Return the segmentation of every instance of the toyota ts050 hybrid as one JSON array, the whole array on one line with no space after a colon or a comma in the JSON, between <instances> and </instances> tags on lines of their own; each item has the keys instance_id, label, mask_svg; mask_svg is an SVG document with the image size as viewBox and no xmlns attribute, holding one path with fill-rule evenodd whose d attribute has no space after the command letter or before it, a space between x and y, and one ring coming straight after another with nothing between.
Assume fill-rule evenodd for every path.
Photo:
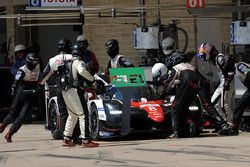
<instances>
[{"instance_id":1,"label":"toyota ts050 hybrid","mask_svg":"<svg viewBox=\"0 0 250 167\"><path fill-rule=\"evenodd\" d=\"M107 81L107 76L95 75L95 78L102 81L105 86L105 92L95 96L91 93L87 93L88 107L89 112L90 128L91 135L93 139L97 140L101 138L108 138L126 135L133 131L140 131L163 130L171 131L171 107L173 99L174 98L158 99L154 89L150 85L146 84L146 79L142 68L123 68L119 69L115 69L111 71L109 79L111 80L111 85ZM50 96L48 90L46 94L47 112L46 125L48 129L50 129L53 135L55 130L59 128L60 124L59 113L57 99L55 96ZM202 110L199 99L197 99L189 109L194 113L200 113ZM199 127L191 126L191 132L197 135Z\"/></svg>"}]
</instances>

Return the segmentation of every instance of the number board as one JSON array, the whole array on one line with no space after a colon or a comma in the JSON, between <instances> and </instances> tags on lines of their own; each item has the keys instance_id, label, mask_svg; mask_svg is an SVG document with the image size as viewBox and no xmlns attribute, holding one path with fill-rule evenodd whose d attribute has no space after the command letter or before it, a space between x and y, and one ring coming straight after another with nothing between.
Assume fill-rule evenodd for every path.
<instances>
[{"instance_id":1,"label":"number board","mask_svg":"<svg viewBox=\"0 0 250 167\"><path fill-rule=\"evenodd\" d=\"M136 67L132 68L111 68L110 71L110 76L112 85L116 86L117 87L133 87L144 86L146 85L146 81L144 71L144 69L139 67Z\"/></svg>"},{"instance_id":2,"label":"number board","mask_svg":"<svg viewBox=\"0 0 250 167\"><path fill-rule=\"evenodd\" d=\"M189 8L204 8L205 6L205 0L186 0L186 7Z\"/></svg>"}]
</instances>

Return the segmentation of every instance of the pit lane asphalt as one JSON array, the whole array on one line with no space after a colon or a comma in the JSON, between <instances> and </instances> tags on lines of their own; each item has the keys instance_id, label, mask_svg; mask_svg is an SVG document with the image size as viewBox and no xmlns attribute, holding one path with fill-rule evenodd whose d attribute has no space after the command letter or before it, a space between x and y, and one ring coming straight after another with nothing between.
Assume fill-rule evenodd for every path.
<instances>
[{"instance_id":1,"label":"pit lane asphalt","mask_svg":"<svg viewBox=\"0 0 250 167\"><path fill-rule=\"evenodd\" d=\"M151 134L147 135L138 134L138 137L134 136L113 140L99 141L101 147L95 148L83 148L80 146L76 146L72 148L66 148L61 146L62 142L59 140L52 140L51 136L49 131L44 129L44 124L31 124L29 125L23 125L17 134L13 135L13 143L7 143L4 139L4 135L7 131L0 135L0 167L70 167L74 166L99 167L111 167L115 166L138 167L194 167L250 167L250 133L245 132L241 132L239 136L226 137L218 136L217 134L209 133L202 134L202 136L197 138L173 139L166 139L164 135Z\"/></svg>"}]
</instances>

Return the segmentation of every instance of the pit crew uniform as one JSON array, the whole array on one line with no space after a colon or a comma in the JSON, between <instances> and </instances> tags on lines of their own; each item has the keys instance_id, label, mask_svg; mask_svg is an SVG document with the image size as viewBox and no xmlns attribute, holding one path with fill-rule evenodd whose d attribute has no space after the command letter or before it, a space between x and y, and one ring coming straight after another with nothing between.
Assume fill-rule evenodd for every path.
<instances>
[{"instance_id":1,"label":"pit crew uniform","mask_svg":"<svg viewBox=\"0 0 250 167\"><path fill-rule=\"evenodd\" d=\"M31 110L33 105L33 101L35 90L37 89L39 76L40 74L40 69L39 58L36 54L32 53L29 53L26 58L26 64L23 66L19 68L15 76L15 80L12 86L12 93L13 99L10 110L9 114L6 116L2 124L0 124L0 133L2 133L8 124L12 123L12 125L9 130L7 134L5 136L6 141L8 142L12 142L11 136L19 130L23 123L27 112Z\"/></svg>"},{"instance_id":2,"label":"pit crew uniform","mask_svg":"<svg viewBox=\"0 0 250 167\"><path fill-rule=\"evenodd\" d=\"M175 80L179 80L180 82L178 85L178 89L176 89L176 91L175 100L173 104L172 117L172 125L174 132L170 137L170 138L174 138L189 137L189 124L187 123L187 119L190 113L187 111L189 111L189 107L195 98L198 92L200 77L193 66L191 64L182 62L174 66L173 65L172 72L170 78L171 80L165 89L167 93L171 88L175 82Z\"/></svg>"},{"instance_id":3,"label":"pit crew uniform","mask_svg":"<svg viewBox=\"0 0 250 167\"><path fill-rule=\"evenodd\" d=\"M227 58L229 57L219 53L215 58L216 64L218 68L219 69L218 74L220 81L219 85L214 92L211 98L211 101L215 106L218 112L221 109L225 116L225 118L229 120L230 122L232 119L232 112L230 108L228 100L231 99L229 92L230 84L234 77L234 62L230 61L232 60ZM218 102L220 98L220 103L218 103Z\"/></svg>"},{"instance_id":4,"label":"pit crew uniform","mask_svg":"<svg viewBox=\"0 0 250 167\"><path fill-rule=\"evenodd\" d=\"M59 130L55 130L54 134L52 134L55 139L62 139L63 137L63 133L65 126L66 121L68 116L67 110L62 94L62 90L60 86L60 76L58 68L59 67L64 63L62 62L72 59L72 55L70 54L66 54L63 52L61 52L61 53L51 58L50 59L43 72L40 79L41 80L39 84L44 85L47 80L54 74L56 75L56 85L58 86L56 89L56 93L59 110L60 116L60 125Z\"/></svg>"},{"instance_id":5,"label":"pit crew uniform","mask_svg":"<svg viewBox=\"0 0 250 167\"><path fill-rule=\"evenodd\" d=\"M87 70L87 66L84 61L80 60L82 59L76 55L76 58L73 54L72 64L70 65L71 67L72 78L71 85L67 86L67 88L62 91L63 97L65 101L68 111L68 116L65 127L64 134L64 142L63 146L74 146L74 145L71 140L73 130L79 118L79 124L81 133L80 137L82 140L82 146L87 147L97 147L99 144L91 141L89 129L89 123L88 112L87 103L84 97L84 83L89 83L95 85L95 82L93 77Z\"/></svg>"},{"instance_id":6,"label":"pit crew uniform","mask_svg":"<svg viewBox=\"0 0 250 167\"><path fill-rule=\"evenodd\" d=\"M110 59L108 63L107 70L106 74L107 72L109 75L109 69L112 68L117 68L130 67L134 67L133 63L127 58L125 56L121 55L116 55L115 57Z\"/></svg>"},{"instance_id":7,"label":"pit crew uniform","mask_svg":"<svg viewBox=\"0 0 250 167\"><path fill-rule=\"evenodd\" d=\"M238 131L240 123L241 123L242 117L245 110L249 105L250 97L250 65L244 62L240 62L235 65L236 69L236 77L241 81L244 86L246 86L247 90L246 91L241 97L235 108L235 110L233 114L233 122L234 134L237 135L238 135L239 131Z\"/></svg>"},{"instance_id":8,"label":"pit crew uniform","mask_svg":"<svg viewBox=\"0 0 250 167\"><path fill-rule=\"evenodd\" d=\"M198 71L196 70L200 77L200 81L199 85L198 92L197 92L200 98L203 108L207 111L209 118L210 123L215 124L216 131L219 131L223 129L223 132L219 132L222 134L220 135L225 135L222 133L226 133L227 135L227 131L230 131L231 126L229 125L219 113L211 102L211 99L209 93L209 83L205 77ZM190 60L190 58L187 59L186 54L183 54L179 52L173 52L172 54L165 59L165 64L167 68L171 70L171 69L173 66L183 62L189 62Z\"/></svg>"}]
</instances>

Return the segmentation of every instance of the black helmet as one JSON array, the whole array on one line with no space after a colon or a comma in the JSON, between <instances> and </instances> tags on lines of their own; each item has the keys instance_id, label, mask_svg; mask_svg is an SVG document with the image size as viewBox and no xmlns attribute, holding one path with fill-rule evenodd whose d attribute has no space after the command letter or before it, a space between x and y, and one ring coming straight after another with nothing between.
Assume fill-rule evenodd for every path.
<instances>
[{"instance_id":1,"label":"black helmet","mask_svg":"<svg viewBox=\"0 0 250 167\"><path fill-rule=\"evenodd\" d=\"M185 62L187 62L185 55L181 53L176 52L176 53L172 55L166 59L165 64L168 70L173 69L171 68L178 64Z\"/></svg>"},{"instance_id":2,"label":"black helmet","mask_svg":"<svg viewBox=\"0 0 250 167\"><path fill-rule=\"evenodd\" d=\"M119 44L117 40L115 39L110 39L105 43L106 53L112 58L114 58L119 52Z\"/></svg>"},{"instance_id":3,"label":"black helmet","mask_svg":"<svg viewBox=\"0 0 250 167\"><path fill-rule=\"evenodd\" d=\"M80 58L81 54L81 44L79 43L74 43L72 46L71 51L72 49L72 56L77 57L79 56Z\"/></svg>"},{"instance_id":4,"label":"black helmet","mask_svg":"<svg viewBox=\"0 0 250 167\"><path fill-rule=\"evenodd\" d=\"M37 53L31 52L33 53L28 53L26 57L26 66L27 66L29 70L31 70L35 69L38 64L39 64L40 60L40 59Z\"/></svg>"},{"instance_id":5,"label":"black helmet","mask_svg":"<svg viewBox=\"0 0 250 167\"><path fill-rule=\"evenodd\" d=\"M58 51L61 52L65 52L69 54L71 51L71 41L67 39L60 39L58 42Z\"/></svg>"}]
</instances>

